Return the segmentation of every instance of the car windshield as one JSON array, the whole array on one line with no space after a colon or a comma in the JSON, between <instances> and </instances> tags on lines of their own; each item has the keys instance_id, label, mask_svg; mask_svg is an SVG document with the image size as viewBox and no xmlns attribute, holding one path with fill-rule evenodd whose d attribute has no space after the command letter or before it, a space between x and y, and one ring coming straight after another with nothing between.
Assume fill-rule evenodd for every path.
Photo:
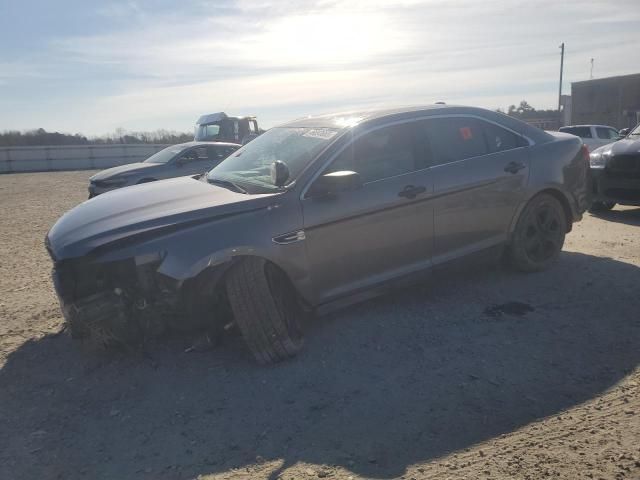
<instances>
[{"instance_id":1,"label":"car windshield","mask_svg":"<svg viewBox=\"0 0 640 480\"><path fill-rule=\"evenodd\" d=\"M340 130L331 128L292 127L278 127L269 130L234 153L210 171L206 177L211 181L228 181L241 186L248 191L272 191L278 189L271 176L271 165L278 160L282 162L287 166L289 173L287 183L293 181L315 157L319 152L327 146Z\"/></svg>"},{"instance_id":2,"label":"car windshield","mask_svg":"<svg viewBox=\"0 0 640 480\"><path fill-rule=\"evenodd\" d=\"M157 163L162 164L167 163L177 155L189 147L182 147L174 145L166 148L156 153L150 157L146 159L143 163Z\"/></svg>"},{"instance_id":3,"label":"car windshield","mask_svg":"<svg viewBox=\"0 0 640 480\"><path fill-rule=\"evenodd\" d=\"M629 135L640 136L640 124L638 125L637 125Z\"/></svg>"}]
</instances>

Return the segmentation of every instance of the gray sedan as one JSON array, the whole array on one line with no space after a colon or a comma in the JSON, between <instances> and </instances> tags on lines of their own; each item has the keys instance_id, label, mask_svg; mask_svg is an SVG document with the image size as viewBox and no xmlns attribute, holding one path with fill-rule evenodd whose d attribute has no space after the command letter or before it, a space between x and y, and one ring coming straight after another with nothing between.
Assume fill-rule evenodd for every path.
<instances>
[{"instance_id":1,"label":"gray sedan","mask_svg":"<svg viewBox=\"0 0 640 480\"><path fill-rule=\"evenodd\" d=\"M172 145L156 153L144 161L110 168L100 172L90 178L89 193L89 198L119 188L169 178L199 174L205 173L218 164L242 145L219 142L188 142L182 144Z\"/></svg>"},{"instance_id":2,"label":"gray sedan","mask_svg":"<svg viewBox=\"0 0 640 480\"><path fill-rule=\"evenodd\" d=\"M550 267L558 258L566 236L590 204L588 152L579 137L561 133L547 133L505 115L477 108L436 106L358 112L305 118L273 128L238 150L200 179L182 177L118 191L81 204L63 216L47 234L47 247L54 261L54 283L71 334L103 342L131 341L164 328L205 328L215 332L236 324L258 362L275 362L295 355L303 345L302 310L320 312L417 279L437 271L435 267L477 254L505 254L515 269L528 273Z\"/></svg>"}]
</instances>

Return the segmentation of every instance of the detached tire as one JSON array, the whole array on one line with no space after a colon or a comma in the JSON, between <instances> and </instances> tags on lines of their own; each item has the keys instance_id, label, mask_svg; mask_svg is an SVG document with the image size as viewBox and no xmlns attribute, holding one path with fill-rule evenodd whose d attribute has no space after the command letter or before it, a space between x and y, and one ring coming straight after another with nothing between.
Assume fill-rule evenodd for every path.
<instances>
[{"instance_id":1,"label":"detached tire","mask_svg":"<svg viewBox=\"0 0 640 480\"><path fill-rule=\"evenodd\" d=\"M237 324L247 345L259 363L266 364L278 362L295 356L302 348L304 341L300 322L301 312L297 302L296 293L285 274L274 265L259 257L246 257L231 268L226 279L227 296Z\"/></svg>"},{"instance_id":2,"label":"detached tire","mask_svg":"<svg viewBox=\"0 0 640 480\"><path fill-rule=\"evenodd\" d=\"M543 193L536 196L528 203L519 218L509 248L509 255L512 265L518 270L525 272L532 272L544 270L556 261L563 246L566 232L567 219L563 208L559 201L552 195Z\"/></svg>"},{"instance_id":3,"label":"detached tire","mask_svg":"<svg viewBox=\"0 0 640 480\"><path fill-rule=\"evenodd\" d=\"M589 209L589 212L594 213L608 211L612 209L616 204L615 202L608 202L594 201Z\"/></svg>"}]
</instances>

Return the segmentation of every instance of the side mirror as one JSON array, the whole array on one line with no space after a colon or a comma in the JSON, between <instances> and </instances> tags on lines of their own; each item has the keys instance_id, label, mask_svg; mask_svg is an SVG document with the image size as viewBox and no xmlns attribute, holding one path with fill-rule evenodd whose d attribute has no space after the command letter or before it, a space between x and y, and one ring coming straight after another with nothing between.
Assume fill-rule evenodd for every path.
<instances>
[{"instance_id":1,"label":"side mirror","mask_svg":"<svg viewBox=\"0 0 640 480\"><path fill-rule=\"evenodd\" d=\"M314 182L309 191L309 196L314 197L321 197L344 192L356 190L362 186L362 182L359 173L352 171L338 171L325 174L320 177Z\"/></svg>"},{"instance_id":2,"label":"side mirror","mask_svg":"<svg viewBox=\"0 0 640 480\"><path fill-rule=\"evenodd\" d=\"M618 138L620 139L625 137L629 134L630 130L629 128L624 128L618 131Z\"/></svg>"},{"instance_id":3,"label":"side mirror","mask_svg":"<svg viewBox=\"0 0 640 480\"><path fill-rule=\"evenodd\" d=\"M270 169L270 175L273 182L277 187L281 187L285 184L288 179L290 174L287 166L283 161L277 160L271 164Z\"/></svg>"}]
</instances>

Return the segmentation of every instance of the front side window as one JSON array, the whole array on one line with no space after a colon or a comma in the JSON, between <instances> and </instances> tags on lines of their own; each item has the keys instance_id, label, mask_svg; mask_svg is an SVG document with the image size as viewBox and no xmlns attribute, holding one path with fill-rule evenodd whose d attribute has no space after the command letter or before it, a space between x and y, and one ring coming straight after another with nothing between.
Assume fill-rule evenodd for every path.
<instances>
[{"instance_id":1,"label":"front side window","mask_svg":"<svg viewBox=\"0 0 640 480\"><path fill-rule=\"evenodd\" d=\"M475 118L465 117L451 117L447 118L439 118L425 121L423 127L430 143L433 156L433 165L440 165L483 155L489 153L484 131L481 122Z\"/></svg>"},{"instance_id":2,"label":"front side window","mask_svg":"<svg viewBox=\"0 0 640 480\"><path fill-rule=\"evenodd\" d=\"M619 135L617 131L615 129L603 127L596 127L596 133L598 138L600 139L609 140L613 140L617 139Z\"/></svg>"},{"instance_id":3,"label":"front side window","mask_svg":"<svg viewBox=\"0 0 640 480\"><path fill-rule=\"evenodd\" d=\"M223 159L227 157L238 148L227 146L222 147L220 146L214 146L212 147L208 147L208 157L211 159Z\"/></svg>"},{"instance_id":4,"label":"front side window","mask_svg":"<svg viewBox=\"0 0 640 480\"><path fill-rule=\"evenodd\" d=\"M340 153L325 173L340 171L354 171L358 173L363 183L371 182L408 173L420 168L414 138L414 124L401 124L382 128L366 134L352 142L347 148Z\"/></svg>"},{"instance_id":5,"label":"front side window","mask_svg":"<svg viewBox=\"0 0 640 480\"><path fill-rule=\"evenodd\" d=\"M198 160L200 157L198 153L198 149L192 149L185 152L180 156L180 160L183 162L190 162Z\"/></svg>"},{"instance_id":6,"label":"front side window","mask_svg":"<svg viewBox=\"0 0 640 480\"><path fill-rule=\"evenodd\" d=\"M269 130L244 146L232 154L209 172L207 177L211 180L224 180L239 184L249 191L274 191L278 189L271 177L271 165L278 160L285 164L289 173L287 183L295 180L310 162L326 147L332 142L339 130L334 128L316 127L277 127Z\"/></svg>"}]
</instances>

